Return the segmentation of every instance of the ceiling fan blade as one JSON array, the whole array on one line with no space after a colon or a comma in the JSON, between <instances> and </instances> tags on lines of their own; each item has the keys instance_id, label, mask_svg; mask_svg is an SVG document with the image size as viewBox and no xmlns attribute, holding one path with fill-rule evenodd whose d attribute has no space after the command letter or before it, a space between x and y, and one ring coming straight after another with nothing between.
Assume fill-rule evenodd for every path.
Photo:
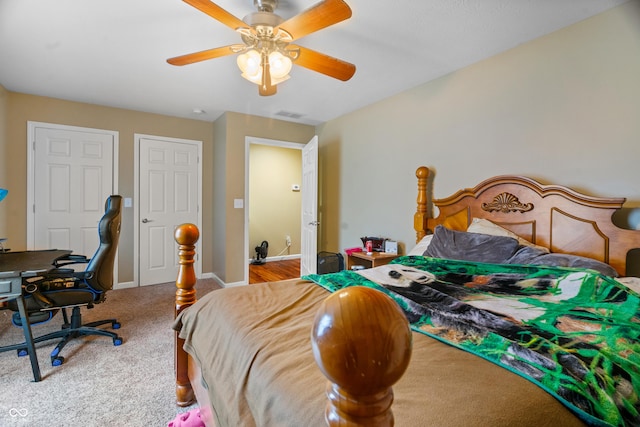
<instances>
[{"instance_id":1,"label":"ceiling fan blade","mask_svg":"<svg viewBox=\"0 0 640 427\"><path fill-rule=\"evenodd\" d=\"M183 1L222 23L234 30L238 28L245 28L249 26L241 20L214 3L208 0L183 0Z\"/></svg>"},{"instance_id":2,"label":"ceiling fan blade","mask_svg":"<svg viewBox=\"0 0 640 427\"><path fill-rule=\"evenodd\" d=\"M235 53L232 48L233 45L227 45L229 46L220 47L202 51L196 52L175 57L167 59L167 62L172 65L181 66L194 63L225 56L230 55Z\"/></svg>"},{"instance_id":3,"label":"ceiling fan blade","mask_svg":"<svg viewBox=\"0 0 640 427\"><path fill-rule=\"evenodd\" d=\"M352 17L352 12L349 6L342 0L324 0L277 26L290 34L294 40L301 38L307 35Z\"/></svg>"},{"instance_id":4,"label":"ceiling fan blade","mask_svg":"<svg viewBox=\"0 0 640 427\"><path fill-rule=\"evenodd\" d=\"M356 70L355 65L301 46L293 45L289 45L288 48L299 49L299 55L293 63L303 67L343 81L349 80L354 74Z\"/></svg>"}]
</instances>

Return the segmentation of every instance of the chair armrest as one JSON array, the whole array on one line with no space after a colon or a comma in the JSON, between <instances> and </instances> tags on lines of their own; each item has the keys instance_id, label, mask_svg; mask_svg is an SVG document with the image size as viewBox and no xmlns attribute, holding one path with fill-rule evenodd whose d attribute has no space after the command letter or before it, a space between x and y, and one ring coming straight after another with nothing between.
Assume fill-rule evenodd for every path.
<instances>
[{"instance_id":1,"label":"chair armrest","mask_svg":"<svg viewBox=\"0 0 640 427\"><path fill-rule=\"evenodd\" d=\"M56 268L68 265L75 264L83 264L87 263L91 260L84 255L78 255L70 254L56 259L53 264Z\"/></svg>"}]
</instances>

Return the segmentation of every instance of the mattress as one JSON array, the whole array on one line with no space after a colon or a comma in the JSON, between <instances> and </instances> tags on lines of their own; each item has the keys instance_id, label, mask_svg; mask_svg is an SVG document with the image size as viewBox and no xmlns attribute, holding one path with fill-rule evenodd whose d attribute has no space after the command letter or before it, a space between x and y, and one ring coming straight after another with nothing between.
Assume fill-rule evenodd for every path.
<instances>
[{"instance_id":1,"label":"mattress","mask_svg":"<svg viewBox=\"0 0 640 427\"><path fill-rule=\"evenodd\" d=\"M312 354L310 333L318 305L329 295L328 291L310 281L292 280L221 289L210 293L179 315L174 326L185 341L184 348L198 364L202 372L202 385L207 389L217 426L324 426L327 381L318 368ZM475 425L480 426L575 426L584 424L555 398L531 382L486 360L414 331L412 358L405 374L394 387L393 410L396 426L430 425L445 426Z\"/></svg>"}]
</instances>

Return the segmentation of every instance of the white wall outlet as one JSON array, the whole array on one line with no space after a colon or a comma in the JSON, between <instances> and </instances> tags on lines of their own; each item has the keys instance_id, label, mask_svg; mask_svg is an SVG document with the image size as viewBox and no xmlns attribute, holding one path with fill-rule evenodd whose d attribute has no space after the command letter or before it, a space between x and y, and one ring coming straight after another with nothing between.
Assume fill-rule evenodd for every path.
<instances>
[{"instance_id":1,"label":"white wall outlet","mask_svg":"<svg viewBox=\"0 0 640 427\"><path fill-rule=\"evenodd\" d=\"M240 209L244 207L244 200L242 199L234 199L234 208L239 209Z\"/></svg>"},{"instance_id":2,"label":"white wall outlet","mask_svg":"<svg viewBox=\"0 0 640 427\"><path fill-rule=\"evenodd\" d=\"M287 247L291 246L291 237L288 235L286 235L286 243Z\"/></svg>"},{"instance_id":3,"label":"white wall outlet","mask_svg":"<svg viewBox=\"0 0 640 427\"><path fill-rule=\"evenodd\" d=\"M294 191L300 191L300 185L298 184L292 184L291 188L293 192Z\"/></svg>"}]
</instances>

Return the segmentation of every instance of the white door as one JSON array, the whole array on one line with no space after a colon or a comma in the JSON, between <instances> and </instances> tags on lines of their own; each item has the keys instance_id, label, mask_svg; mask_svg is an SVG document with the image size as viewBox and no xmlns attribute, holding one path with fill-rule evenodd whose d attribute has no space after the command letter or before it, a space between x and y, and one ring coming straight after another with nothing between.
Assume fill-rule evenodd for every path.
<instances>
[{"instance_id":1,"label":"white door","mask_svg":"<svg viewBox=\"0 0 640 427\"><path fill-rule=\"evenodd\" d=\"M317 213L317 193L318 179L317 175L318 163L318 139L315 135L303 149L302 154L302 211L301 234L301 253L300 272L301 276L309 274L315 274L317 271L317 227L319 223Z\"/></svg>"},{"instance_id":2,"label":"white door","mask_svg":"<svg viewBox=\"0 0 640 427\"><path fill-rule=\"evenodd\" d=\"M92 256L99 244L97 225L104 212L105 202L108 196L117 192L116 186L117 132L57 125L44 123L28 122L29 159L28 188L28 203L32 206L28 210L27 249L69 249L78 254Z\"/></svg>"},{"instance_id":3,"label":"white door","mask_svg":"<svg viewBox=\"0 0 640 427\"><path fill-rule=\"evenodd\" d=\"M136 135L136 141L138 146L137 227L139 239L138 250L138 262L139 284L146 285L170 282L176 280L178 269L178 256L174 233L177 226L184 223L192 223L200 227L200 166L201 142L143 135ZM196 273L200 271L200 263L196 261Z\"/></svg>"}]
</instances>

